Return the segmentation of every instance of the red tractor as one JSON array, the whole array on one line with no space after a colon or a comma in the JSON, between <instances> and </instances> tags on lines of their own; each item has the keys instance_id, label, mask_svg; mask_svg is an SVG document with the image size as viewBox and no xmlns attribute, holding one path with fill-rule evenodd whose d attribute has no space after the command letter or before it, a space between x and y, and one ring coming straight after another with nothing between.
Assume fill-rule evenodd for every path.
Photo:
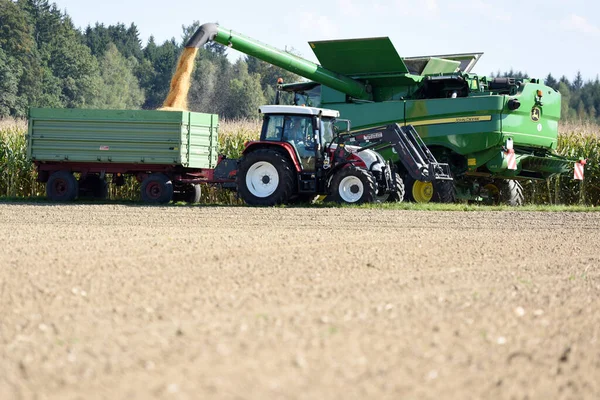
<instances>
[{"instance_id":1,"label":"red tractor","mask_svg":"<svg viewBox=\"0 0 600 400\"><path fill-rule=\"evenodd\" d=\"M330 201L353 204L389 201L400 202L404 196L404 184L394 165L384 160L377 151L391 146L414 178L425 181L451 181L447 165L437 163L412 127L401 127L395 124L351 134L348 120L338 120L339 111L307 107L277 105L260 107L264 118L260 140L248 143L238 164L237 189L241 198L249 205L268 206L298 202L311 202L315 197L323 195ZM361 143L374 139L372 144L361 147L349 144L358 138ZM335 124L346 123L346 131L340 132Z\"/></svg>"}]
</instances>

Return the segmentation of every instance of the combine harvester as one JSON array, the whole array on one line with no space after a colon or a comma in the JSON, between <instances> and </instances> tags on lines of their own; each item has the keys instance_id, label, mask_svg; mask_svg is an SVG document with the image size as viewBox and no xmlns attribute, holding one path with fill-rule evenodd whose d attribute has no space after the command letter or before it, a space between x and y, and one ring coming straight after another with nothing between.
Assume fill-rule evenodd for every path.
<instances>
[{"instance_id":1,"label":"combine harvester","mask_svg":"<svg viewBox=\"0 0 600 400\"><path fill-rule=\"evenodd\" d=\"M406 199L418 202L468 200L482 200L494 204L520 205L524 202L521 180L542 180L571 170L574 161L555 155L561 100L560 93L536 79L491 78L470 73L482 53L405 58L399 56L389 38L378 38L309 42L321 65L277 49L213 23L208 23L201 26L187 43L185 47L201 47L211 40L285 69L311 81L278 85L278 91L294 94L294 104L338 110L342 118L350 120L353 128L358 131L393 124L412 125L436 159L449 165L454 181L446 180L444 184L434 186L432 182L415 179L401 161L393 146L382 146L380 152L384 159L396 165L406 187ZM383 135L361 134L351 136L357 145L370 146Z\"/></svg>"}]
</instances>

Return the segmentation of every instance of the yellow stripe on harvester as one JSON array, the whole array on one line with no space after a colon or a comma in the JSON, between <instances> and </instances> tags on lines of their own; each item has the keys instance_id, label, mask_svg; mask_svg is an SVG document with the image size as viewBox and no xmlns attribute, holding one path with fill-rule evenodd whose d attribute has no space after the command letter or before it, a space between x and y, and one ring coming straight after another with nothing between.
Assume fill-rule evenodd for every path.
<instances>
[{"instance_id":1,"label":"yellow stripe on harvester","mask_svg":"<svg viewBox=\"0 0 600 400\"><path fill-rule=\"evenodd\" d=\"M420 126L429 125L439 124L460 123L475 122L492 121L492 115L488 115L486 116L471 116L452 118L447 118L426 120L410 122L405 124L406 125Z\"/></svg>"}]
</instances>

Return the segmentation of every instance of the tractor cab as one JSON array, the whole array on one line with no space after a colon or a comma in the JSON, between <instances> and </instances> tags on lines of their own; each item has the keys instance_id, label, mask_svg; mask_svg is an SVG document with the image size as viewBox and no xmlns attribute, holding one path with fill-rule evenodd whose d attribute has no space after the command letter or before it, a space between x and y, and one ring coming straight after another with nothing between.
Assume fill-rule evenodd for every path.
<instances>
[{"instance_id":1,"label":"tractor cab","mask_svg":"<svg viewBox=\"0 0 600 400\"><path fill-rule=\"evenodd\" d=\"M338 111L329 110L310 107L278 106L264 106L259 109L264 116L260 142L267 143L271 142L283 144L286 149L291 152L291 157L297 159L300 173L313 175L316 171L318 164L322 164L327 157L326 150L334 139L334 124L339 115Z\"/></svg>"}]
</instances>

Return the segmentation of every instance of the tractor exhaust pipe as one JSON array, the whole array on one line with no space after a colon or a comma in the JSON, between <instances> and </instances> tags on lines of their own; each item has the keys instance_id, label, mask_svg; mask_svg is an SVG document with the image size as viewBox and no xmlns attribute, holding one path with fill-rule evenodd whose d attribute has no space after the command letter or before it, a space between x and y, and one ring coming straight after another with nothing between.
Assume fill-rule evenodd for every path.
<instances>
[{"instance_id":1,"label":"tractor exhaust pipe","mask_svg":"<svg viewBox=\"0 0 600 400\"><path fill-rule=\"evenodd\" d=\"M201 25L198 29L187 42L185 45L186 48L200 48L210 41L211 41L217 36L218 32L218 24L214 23L206 23Z\"/></svg>"}]
</instances>

